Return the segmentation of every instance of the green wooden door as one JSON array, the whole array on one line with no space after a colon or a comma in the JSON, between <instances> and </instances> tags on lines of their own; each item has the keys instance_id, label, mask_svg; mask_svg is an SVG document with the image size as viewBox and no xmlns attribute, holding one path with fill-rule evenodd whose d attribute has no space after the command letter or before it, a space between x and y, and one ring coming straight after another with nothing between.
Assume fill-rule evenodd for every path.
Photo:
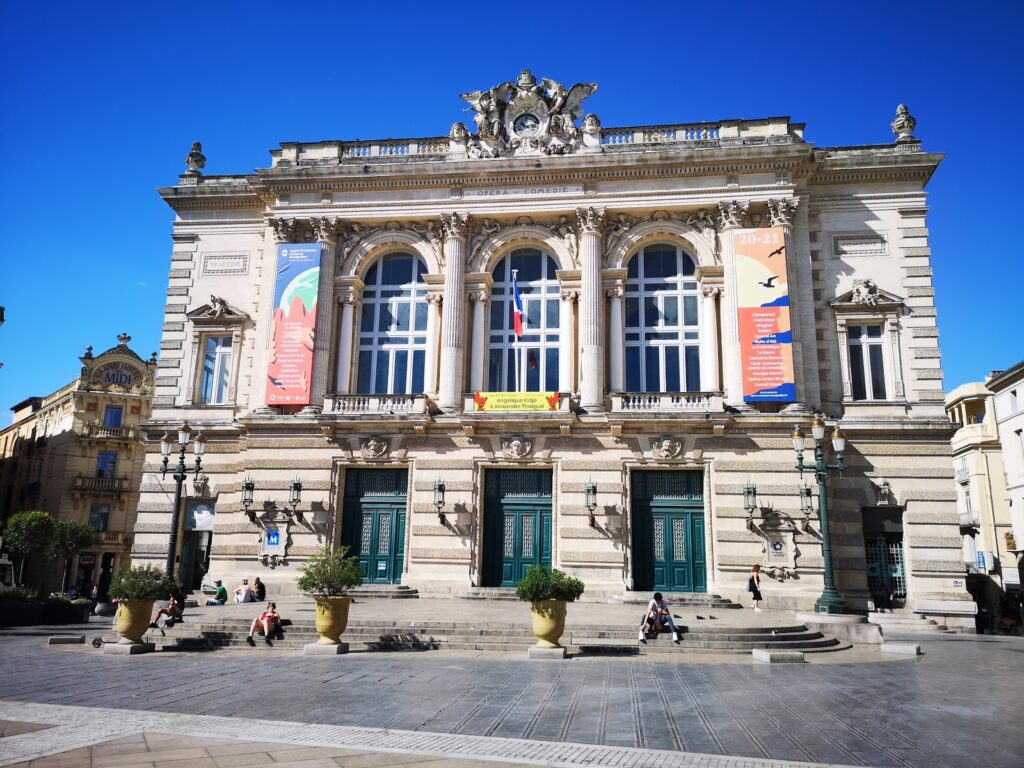
<instances>
[{"instance_id":1,"label":"green wooden door","mask_svg":"<svg viewBox=\"0 0 1024 768\"><path fill-rule=\"evenodd\" d=\"M358 556L364 583L400 584L404 565L404 555L407 500L407 471L403 469L380 469L376 470L349 470L346 474L346 484L343 505L342 544L349 547L350 554Z\"/></svg>"},{"instance_id":2,"label":"green wooden door","mask_svg":"<svg viewBox=\"0 0 1024 768\"><path fill-rule=\"evenodd\" d=\"M488 470L485 475L482 586L505 587L514 586L524 575L529 566L538 563L551 566L551 521L552 511L551 488L552 475L550 470Z\"/></svg>"},{"instance_id":3,"label":"green wooden door","mask_svg":"<svg viewBox=\"0 0 1024 768\"><path fill-rule=\"evenodd\" d=\"M636 471L632 477L632 555L633 589L637 591L692 592L705 592L707 584L704 532L703 491L703 474L699 471Z\"/></svg>"}]
</instances>

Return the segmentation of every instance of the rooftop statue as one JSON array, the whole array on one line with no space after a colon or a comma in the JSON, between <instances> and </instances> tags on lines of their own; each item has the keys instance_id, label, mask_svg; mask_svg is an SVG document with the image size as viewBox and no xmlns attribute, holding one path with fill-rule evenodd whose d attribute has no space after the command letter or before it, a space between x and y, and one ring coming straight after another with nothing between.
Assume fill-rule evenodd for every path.
<instances>
[{"instance_id":1,"label":"rooftop statue","mask_svg":"<svg viewBox=\"0 0 1024 768\"><path fill-rule=\"evenodd\" d=\"M465 145L468 157L496 157L504 155L547 154L569 154L583 147L590 151L600 151L600 120L594 115L589 115L582 131L575 123L583 114L581 103L598 89L595 83L578 83L567 89L562 83L546 78L538 82L529 70L523 70L516 81L506 81L486 90L471 91L460 95L474 113L475 135L466 136ZM454 124L450 134L452 154L461 154L464 134L460 124Z\"/></svg>"},{"instance_id":2,"label":"rooftop statue","mask_svg":"<svg viewBox=\"0 0 1024 768\"><path fill-rule=\"evenodd\" d=\"M200 142L196 141L192 145L191 149L184 161L188 168L187 174L199 174L201 170L205 167L206 161L205 155L202 152L202 146Z\"/></svg>"},{"instance_id":3,"label":"rooftop statue","mask_svg":"<svg viewBox=\"0 0 1024 768\"><path fill-rule=\"evenodd\" d=\"M891 122L891 130L897 137L897 143L905 141L912 141L916 139L911 135L916 127L916 121L910 114L906 104L898 105L895 119Z\"/></svg>"}]
</instances>

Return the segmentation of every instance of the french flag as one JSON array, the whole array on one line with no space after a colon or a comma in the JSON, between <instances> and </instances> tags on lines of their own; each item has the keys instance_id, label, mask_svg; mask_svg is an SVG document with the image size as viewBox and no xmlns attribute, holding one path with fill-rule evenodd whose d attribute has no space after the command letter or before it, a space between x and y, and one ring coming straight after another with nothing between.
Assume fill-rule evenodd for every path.
<instances>
[{"instance_id":1,"label":"french flag","mask_svg":"<svg viewBox=\"0 0 1024 768\"><path fill-rule=\"evenodd\" d=\"M517 275L513 273L512 285L513 291L513 316L514 330L517 338L521 338L524 332L525 318L523 303L518 288Z\"/></svg>"}]
</instances>

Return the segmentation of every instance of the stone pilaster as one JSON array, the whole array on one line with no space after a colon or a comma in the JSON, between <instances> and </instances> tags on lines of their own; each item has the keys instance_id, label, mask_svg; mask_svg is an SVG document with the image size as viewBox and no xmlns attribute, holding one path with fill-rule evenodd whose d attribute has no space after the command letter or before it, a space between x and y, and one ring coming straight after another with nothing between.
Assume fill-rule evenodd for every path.
<instances>
[{"instance_id":1,"label":"stone pilaster","mask_svg":"<svg viewBox=\"0 0 1024 768\"><path fill-rule=\"evenodd\" d=\"M702 298L701 378L701 389L706 392L716 392L720 390L721 384L719 373L718 301L718 297L721 292L721 288L714 286L703 286L702 291Z\"/></svg>"},{"instance_id":2,"label":"stone pilaster","mask_svg":"<svg viewBox=\"0 0 1024 768\"><path fill-rule=\"evenodd\" d=\"M442 215L443 249L445 260L444 308L441 326L440 382L438 399L440 408L447 413L455 413L461 410L462 405L463 359L465 324L463 316L464 294L464 278L469 218L467 214L452 213Z\"/></svg>"},{"instance_id":3,"label":"stone pilaster","mask_svg":"<svg viewBox=\"0 0 1024 768\"><path fill-rule=\"evenodd\" d=\"M335 270L336 220L329 218L318 218L310 221L313 233L321 248L317 313L314 332L313 364L310 386L310 402L302 409L303 413L320 413L323 407L328 375L328 364L334 315L333 290L333 281Z\"/></svg>"},{"instance_id":4,"label":"stone pilaster","mask_svg":"<svg viewBox=\"0 0 1024 768\"><path fill-rule=\"evenodd\" d=\"M733 238L735 232L746 225L746 211L749 203L742 201L719 202L719 229L721 240L721 255L725 273L725 288L722 298L722 340L724 380L724 398L726 403L734 407L745 408L743 394L737 305L738 299L734 245Z\"/></svg>"},{"instance_id":5,"label":"stone pilaster","mask_svg":"<svg viewBox=\"0 0 1024 768\"><path fill-rule=\"evenodd\" d=\"M593 208L577 209L582 275L582 291L580 307L581 378L580 385L582 408L590 412L601 412L604 407L604 354L602 326L603 314L601 287L601 270L602 240L605 221L604 211Z\"/></svg>"},{"instance_id":6,"label":"stone pilaster","mask_svg":"<svg viewBox=\"0 0 1024 768\"><path fill-rule=\"evenodd\" d=\"M343 289L338 298L338 302L341 306L341 316L339 337L335 389L336 394L346 395L351 393L352 366L354 344L353 335L355 315L359 306L359 292L353 287L348 287Z\"/></svg>"},{"instance_id":7,"label":"stone pilaster","mask_svg":"<svg viewBox=\"0 0 1024 768\"><path fill-rule=\"evenodd\" d=\"M617 285L606 290L605 295L609 301L609 319L610 325L608 337L611 343L609 380L611 392L623 392L625 388L624 369L624 286Z\"/></svg>"},{"instance_id":8,"label":"stone pilaster","mask_svg":"<svg viewBox=\"0 0 1024 768\"><path fill-rule=\"evenodd\" d=\"M574 376L575 372L575 349L574 305L579 300L579 291L573 290L562 290L560 294L559 315L559 390L564 393L572 393L576 391Z\"/></svg>"},{"instance_id":9,"label":"stone pilaster","mask_svg":"<svg viewBox=\"0 0 1024 768\"><path fill-rule=\"evenodd\" d=\"M486 309L489 299L489 294L484 290L469 292L468 299L473 305L472 341L470 371L470 389L474 391L483 390L484 361L486 348Z\"/></svg>"},{"instance_id":10,"label":"stone pilaster","mask_svg":"<svg viewBox=\"0 0 1024 768\"><path fill-rule=\"evenodd\" d=\"M439 346L438 323L438 316L442 303L442 295L437 293L431 293L426 296L428 317L427 322L427 346L425 358L424 381L424 393L437 397L437 361Z\"/></svg>"}]
</instances>

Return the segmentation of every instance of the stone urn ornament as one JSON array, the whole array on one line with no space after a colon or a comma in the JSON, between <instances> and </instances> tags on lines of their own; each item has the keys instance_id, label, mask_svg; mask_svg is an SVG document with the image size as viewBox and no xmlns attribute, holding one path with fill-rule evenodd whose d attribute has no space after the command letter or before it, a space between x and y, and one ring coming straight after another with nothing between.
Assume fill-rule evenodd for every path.
<instances>
[{"instance_id":1,"label":"stone urn ornament","mask_svg":"<svg viewBox=\"0 0 1024 768\"><path fill-rule=\"evenodd\" d=\"M336 549L327 548L310 558L296 583L299 590L312 596L316 602L315 625L319 637L316 642L305 646L304 655L332 655L348 653L348 643L339 639L347 627L350 607L352 601L347 592L361 583L362 577L358 557L347 557L348 548L343 546Z\"/></svg>"},{"instance_id":2,"label":"stone urn ornament","mask_svg":"<svg viewBox=\"0 0 1024 768\"><path fill-rule=\"evenodd\" d=\"M532 631L538 643L528 651L528 658L566 658L566 649L559 642L564 630L568 602L575 602L582 594L585 587L583 582L570 576L559 570L536 564L530 567L523 579L518 582L516 588L517 598L531 604Z\"/></svg>"}]
</instances>

